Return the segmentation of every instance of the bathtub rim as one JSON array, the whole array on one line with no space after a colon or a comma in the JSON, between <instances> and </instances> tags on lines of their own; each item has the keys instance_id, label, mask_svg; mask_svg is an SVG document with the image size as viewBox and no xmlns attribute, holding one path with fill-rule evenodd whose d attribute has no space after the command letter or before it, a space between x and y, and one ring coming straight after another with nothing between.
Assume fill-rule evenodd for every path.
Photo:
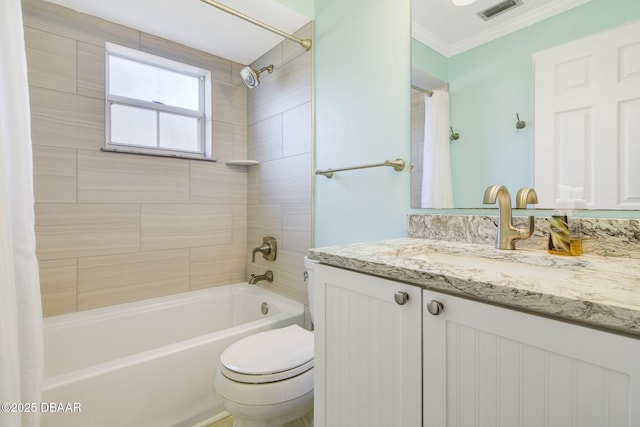
<instances>
[{"instance_id":1,"label":"bathtub rim","mask_svg":"<svg viewBox=\"0 0 640 427\"><path fill-rule=\"evenodd\" d=\"M133 313L137 314L201 300L204 296L247 292L263 296L278 304L282 309L280 313L202 335L159 346L143 351L59 374L43 377L43 392L100 374L109 372L146 361L162 355L173 353L198 346L213 340L244 332L259 327L263 324L278 324L299 316L300 321L296 323L304 327L304 305L285 296L278 294L271 290L241 282L233 284L225 285L171 295L136 301L49 317L43 320L52 319L45 326L45 334L47 329L57 329L72 326L81 320L87 324L110 319Z\"/></svg>"},{"instance_id":2,"label":"bathtub rim","mask_svg":"<svg viewBox=\"0 0 640 427\"><path fill-rule=\"evenodd\" d=\"M240 291L259 294L274 299L285 308L295 311L300 309L304 310L304 304L265 288L242 282L195 290L112 305L56 315L42 318L44 331L71 326L80 320L90 323L116 318L130 313L141 314L180 304L185 304L214 294L218 295L223 292L229 294Z\"/></svg>"}]
</instances>

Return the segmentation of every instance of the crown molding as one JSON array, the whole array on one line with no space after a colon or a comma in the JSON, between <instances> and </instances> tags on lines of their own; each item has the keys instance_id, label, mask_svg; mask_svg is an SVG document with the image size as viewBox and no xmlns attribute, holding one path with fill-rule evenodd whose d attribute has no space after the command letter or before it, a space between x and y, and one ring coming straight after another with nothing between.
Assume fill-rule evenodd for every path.
<instances>
[{"instance_id":1,"label":"crown molding","mask_svg":"<svg viewBox=\"0 0 640 427\"><path fill-rule=\"evenodd\" d=\"M591 0L559 0L532 10L503 23L478 33L473 36L454 43L447 43L442 39L433 33L416 23L412 21L412 36L417 40L433 49L444 56L449 57L456 55L534 24L576 7L590 2Z\"/></svg>"},{"instance_id":2,"label":"crown molding","mask_svg":"<svg viewBox=\"0 0 640 427\"><path fill-rule=\"evenodd\" d=\"M412 21L412 37L417 40L441 54L445 56L450 56L447 55L449 44L444 40L435 34L429 31L423 27Z\"/></svg>"}]
</instances>

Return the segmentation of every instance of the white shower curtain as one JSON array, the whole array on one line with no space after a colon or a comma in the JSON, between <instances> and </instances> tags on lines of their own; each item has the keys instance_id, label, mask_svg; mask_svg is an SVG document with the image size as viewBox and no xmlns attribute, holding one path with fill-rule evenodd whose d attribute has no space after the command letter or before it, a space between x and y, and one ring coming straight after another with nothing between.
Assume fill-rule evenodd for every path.
<instances>
[{"instance_id":1,"label":"white shower curtain","mask_svg":"<svg viewBox=\"0 0 640 427\"><path fill-rule=\"evenodd\" d=\"M425 95L425 124L422 189L422 208L453 208L453 198L450 157L449 142L449 99L448 92L441 90L434 90L432 96Z\"/></svg>"},{"instance_id":2,"label":"white shower curtain","mask_svg":"<svg viewBox=\"0 0 640 427\"><path fill-rule=\"evenodd\" d=\"M30 120L26 57L20 0L1 0L0 5L0 405L0 425L4 427L25 426L34 427L39 425L43 366L42 315L37 261L35 253L34 209ZM35 404L36 413L26 411L20 404Z\"/></svg>"}]
</instances>

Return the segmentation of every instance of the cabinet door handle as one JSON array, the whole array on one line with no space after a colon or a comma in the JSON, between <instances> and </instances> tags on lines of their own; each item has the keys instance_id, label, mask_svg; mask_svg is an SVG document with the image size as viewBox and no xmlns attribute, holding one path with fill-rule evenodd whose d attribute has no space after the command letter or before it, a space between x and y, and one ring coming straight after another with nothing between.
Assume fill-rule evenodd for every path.
<instances>
[{"instance_id":1,"label":"cabinet door handle","mask_svg":"<svg viewBox=\"0 0 640 427\"><path fill-rule=\"evenodd\" d=\"M394 296L395 302L399 305L404 305L409 299L409 295L407 292L401 291L397 291Z\"/></svg>"},{"instance_id":2,"label":"cabinet door handle","mask_svg":"<svg viewBox=\"0 0 640 427\"><path fill-rule=\"evenodd\" d=\"M444 310L444 306L443 305L440 301L434 300L429 300L427 303L427 308L428 312L432 315L438 315Z\"/></svg>"}]
</instances>

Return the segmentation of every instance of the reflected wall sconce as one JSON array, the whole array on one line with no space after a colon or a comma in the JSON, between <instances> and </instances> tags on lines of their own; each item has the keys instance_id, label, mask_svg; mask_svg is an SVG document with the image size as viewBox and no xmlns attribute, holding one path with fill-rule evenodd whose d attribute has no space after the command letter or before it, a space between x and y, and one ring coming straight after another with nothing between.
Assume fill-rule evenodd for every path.
<instances>
[{"instance_id":1,"label":"reflected wall sconce","mask_svg":"<svg viewBox=\"0 0 640 427\"><path fill-rule=\"evenodd\" d=\"M516 129L522 129L526 127L526 122L521 120L520 121L519 115L520 114L516 113L517 120L516 125Z\"/></svg>"},{"instance_id":2,"label":"reflected wall sconce","mask_svg":"<svg viewBox=\"0 0 640 427\"><path fill-rule=\"evenodd\" d=\"M452 3L457 6L464 6L469 5L473 3L475 3L476 0L452 0Z\"/></svg>"},{"instance_id":3,"label":"reflected wall sconce","mask_svg":"<svg viewBox=\"0 0 640 427\"><path fill-rule=\"evenodd\" d=\"M454 132L453 128L451 126L450 128L450 141L457 141L460 137L459 133Z\"/></svg>"}]
</instances>

